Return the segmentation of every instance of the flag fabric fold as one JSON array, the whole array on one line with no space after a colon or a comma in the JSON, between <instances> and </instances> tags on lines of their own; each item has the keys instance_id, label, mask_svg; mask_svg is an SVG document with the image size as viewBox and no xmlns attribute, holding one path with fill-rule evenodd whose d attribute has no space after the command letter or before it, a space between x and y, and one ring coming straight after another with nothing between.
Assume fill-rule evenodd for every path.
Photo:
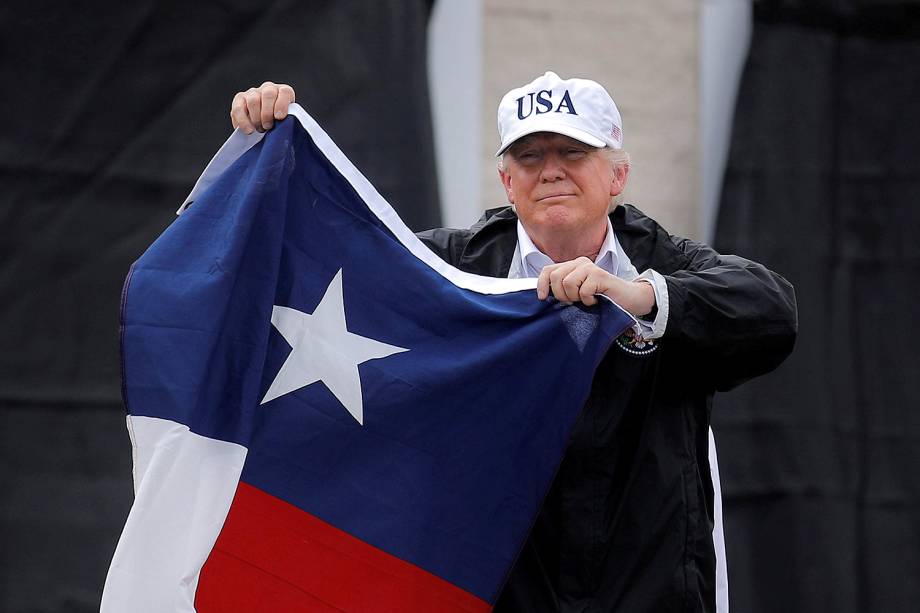
<instances>
[{"instance_id":1,"label":"flag fabric fold","mask_svg":"<svg viewBox=\"0 0 920 613\"><path fill-rule=\"evenodd\" d=\"M135 501L113 559L103 595L102 611L488 611L494 603L558 466L598 364L612 340L634 321L612 302L593 307L537 301L533 281L477 277L452 268L427 250L303 109L293 105L290 117L262 136L235 133L205 171L178 218L133 266L126 282L122 308L122 344L124 395L135 461Z\"/></svg>"}]
</instances>

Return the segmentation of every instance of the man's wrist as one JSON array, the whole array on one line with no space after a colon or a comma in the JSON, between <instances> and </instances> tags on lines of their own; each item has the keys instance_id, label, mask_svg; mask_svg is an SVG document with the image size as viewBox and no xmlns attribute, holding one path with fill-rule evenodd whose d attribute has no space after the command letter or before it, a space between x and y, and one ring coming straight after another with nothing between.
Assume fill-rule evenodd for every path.
<instances>
[{"instance_id":1,"label":"man's wrist","mask_svg":"<svg viewBox=\"0 0 920 613\"><path fill-rule=\"evenodd\" d=\"M647 320L654 320L657 313L657 306L654 289L653 285L645 279L633 281L639 286L640 292L638 292L640 298L636 306L636 310L633 314L637 317Z\"/></svg>"}]
</instances>

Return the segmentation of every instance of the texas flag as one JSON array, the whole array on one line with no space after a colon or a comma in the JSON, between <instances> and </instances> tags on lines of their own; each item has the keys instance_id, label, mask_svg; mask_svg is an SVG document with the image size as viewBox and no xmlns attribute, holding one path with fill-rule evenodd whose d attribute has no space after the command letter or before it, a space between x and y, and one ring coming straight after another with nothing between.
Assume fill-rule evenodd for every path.
<instances>
[{"instance_id":1,"label":"texas flag","mask_svg":"<svg viewBox=\"0 0 920 613\"><path fill-rule=\"evenodd\" d=\"M289 118L264 135L235 133L212 161L189 198L192 203L132 267L125 285L122 310L123 391L134 461L135 500L108 573L101 607L107 612L221 611L490 611L539 510L600 361L612 340L635 321L612 302L591 308L536 299L534 281L477 277L448 266L426 249L309 115L295 105Z\"/></svg>"}]
</instances>

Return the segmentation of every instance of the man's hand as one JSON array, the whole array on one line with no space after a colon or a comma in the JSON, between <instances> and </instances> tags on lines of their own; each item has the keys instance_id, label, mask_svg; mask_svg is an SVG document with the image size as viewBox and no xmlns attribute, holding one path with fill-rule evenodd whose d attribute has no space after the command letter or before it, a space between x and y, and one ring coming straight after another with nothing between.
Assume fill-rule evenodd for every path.
<instances>
[{"instance_id":1,"label":"man's hand","mask_svg":"<svg viewBox=\"0 0 920 613\"><path fill-rule=\"evenodd\" d=\"M604 294L633 315L639 317L650 313L655 305L655 295L651 284L644 281L626 281L615 276L599 267L586 256L577 259L544 267L538 279L537 292L539 300L545 300L551 293L558 301L570 303L581 302L589 306L597 303L596 294Z\"/></svg>"},{"instance_id":2,"label":"man's hand","mask_svg":"<svg viewBox=\"0 0 920 613\"><path fill-rule=\"evenodd\" d=\"M272 128L275 120L282 120L287 116L289 105L295 101L295 92L291 86L284 84L277 84L267 81L257 88L251 88L243 92L237 92L232 101L230 115L233 127L241 129L245 134L251 134L255 131L263 132Z\"/></svg>"}]
</instances>

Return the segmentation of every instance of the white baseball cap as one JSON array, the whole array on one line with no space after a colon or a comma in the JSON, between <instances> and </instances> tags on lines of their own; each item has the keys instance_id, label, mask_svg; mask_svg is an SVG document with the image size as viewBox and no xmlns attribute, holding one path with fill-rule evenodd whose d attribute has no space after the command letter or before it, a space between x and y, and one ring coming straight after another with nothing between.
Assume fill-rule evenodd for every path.
<instances>
[{"instance_id":1,"label":"white baseball cap","mask_svg":"<svg viewBox=\"0 0 920 613\"><path fill-rule=\"evenodd\" d=\"M501 144L495 156L500 156L512 143L524 136L538 132L552 132L567 136L594 147L609 146L620 150L623 145L622 119L614 101L604 88L595 81L575 78L563 80L555 72L547 72L528 84L511 90L502 99L498 108L498 126Z\"/></svg>"}]
</instances>

